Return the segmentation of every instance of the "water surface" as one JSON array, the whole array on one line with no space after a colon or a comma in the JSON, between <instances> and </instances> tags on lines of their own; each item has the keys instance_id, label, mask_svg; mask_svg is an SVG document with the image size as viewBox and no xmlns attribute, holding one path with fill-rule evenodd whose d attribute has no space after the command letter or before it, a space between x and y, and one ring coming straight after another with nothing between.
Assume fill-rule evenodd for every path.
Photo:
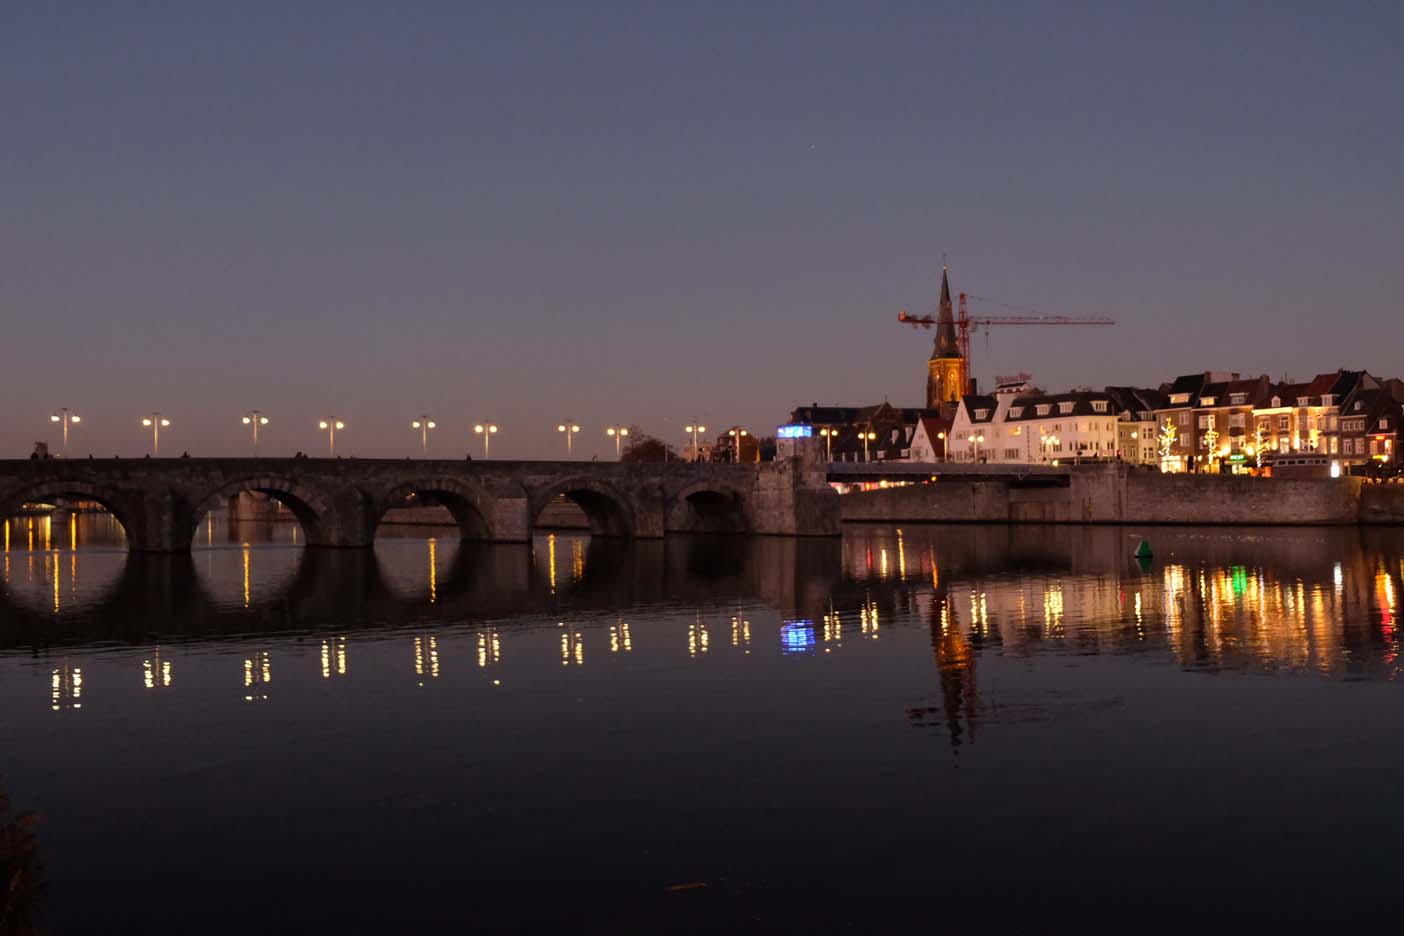
<instances>
[{"instance_id":1,"label":"water surface","mask_svg":"<svg viewBox=\"0 0 1404 936\"><path fill-rule=\"evenodd\" d=\"M1153 561L1132 560L1138 530L1067 527L849 527L842 540L677 537L624 544L575 535L540 536L529 547L464 544L435 528L386 529L373 551L303 550L292 525L209 526L190 557L130 557L100 517L33 530L14 520L0 582L0 771L15 808L37 811L48 889L38 913L52 932L280 930L300 926L378 931L420 923L503 929L549 924L630 929L791 928L868 930L883 922L1038 931L1104 924L1131 928L1331 925L1386 916L1404 855L1392 818L1403 804L1397 620L1404 537L1392 531L1165 529L1152 531Z\"/></svg>"}]
</instances>

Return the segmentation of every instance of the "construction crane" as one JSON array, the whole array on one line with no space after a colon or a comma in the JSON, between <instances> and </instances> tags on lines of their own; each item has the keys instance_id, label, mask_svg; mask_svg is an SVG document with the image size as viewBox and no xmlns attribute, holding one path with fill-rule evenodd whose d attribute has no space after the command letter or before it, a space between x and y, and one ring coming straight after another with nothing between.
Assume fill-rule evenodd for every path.
<instances>
[{"instance_id":1,"label":"construction crane","mask_svg":"<svg viewBox=\"0 0 1404 936\"><path fill-rule=\"evenodd\" d=\"M1061 315L1030 314L1022 315L985 315L972 317L967 310L967 293L961 292L959 296L956 320L957 338L961 355L966 359L967 372L973 371L970 347L970 335L983 327L987 328L997 325L1115 325L1115 320L1104 316L1076 317ZM913 316L903 310L898 313L898 321L917 327L930 328L938 324L934 315ZM996 300L982 300L992 302Z\"/></svg>"}]
</instances>

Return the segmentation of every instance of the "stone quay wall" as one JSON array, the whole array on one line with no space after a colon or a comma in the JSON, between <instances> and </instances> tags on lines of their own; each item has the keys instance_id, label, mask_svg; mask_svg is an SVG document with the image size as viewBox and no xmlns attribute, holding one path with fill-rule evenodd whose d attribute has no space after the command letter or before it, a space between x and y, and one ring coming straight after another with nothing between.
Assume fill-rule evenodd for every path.
<instances>
[{"instance_id":1,"label":"stone quay wall","mask_svg":"<svg viewBox=\"0 0 1404 936\"><path fill-rule=\"evenodd\" d=\"M1016 480L946 481L843 495L840 505L843 522L1097 523L1118 524L1344 525L1361 523L1404 524L1404 485L1366 485L1359 479L1265 479L1227 475L1164 474L1122 465L1096 465L1076 468L1063 486Z\"/></svg>"}]
</instances>

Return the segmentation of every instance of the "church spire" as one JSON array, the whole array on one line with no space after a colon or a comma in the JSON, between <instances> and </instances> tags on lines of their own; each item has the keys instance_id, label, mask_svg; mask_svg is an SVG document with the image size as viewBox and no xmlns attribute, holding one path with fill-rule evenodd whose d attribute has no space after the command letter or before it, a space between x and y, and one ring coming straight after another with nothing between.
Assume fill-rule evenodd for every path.
<instances>
[{"instance_id":1,"label":"church spire","mask_svg":"<svg viewBox=\"0 0 1404 936\"><path fill-rule=\"evenodd\" d=\"M948 277L948 270L944 266L936 335L932 359L949 358L957 358L961 356L956 336Z\"/></svg>"}]
</instances>

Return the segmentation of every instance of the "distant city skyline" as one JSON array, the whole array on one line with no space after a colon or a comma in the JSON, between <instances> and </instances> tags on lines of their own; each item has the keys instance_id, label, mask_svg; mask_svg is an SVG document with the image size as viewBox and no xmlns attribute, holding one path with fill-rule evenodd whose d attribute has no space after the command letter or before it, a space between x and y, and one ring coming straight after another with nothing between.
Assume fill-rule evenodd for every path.
<instances>
[{"instance_id":1,"label":"distant city skyline","mask_svg":"<svg viewBox=\"0 0 1404 936\"><path fill-rule=\"evenodd\" d=\"M1396 59L1404 33L1404 10L1391 6L1042 5L814 4L802 10L732 3L686 8L610 3L554 9L427 4L410 11L348 1L339 4L12 9L0 14L0 86L6 89L5 147L0 147L0 305L4 318L0 454L24 458L39 439L61 447L52 411L76 409L69 454L138 457L152 446L142 417L162 413L161 454L237 455L252 451L244 414L261 410L260 451L326 453L320 419L342 418L338 454L417 457L423 437L410 421L432 415L431 454L482 457L474 423L495 421L494 458L563 457L558 422L577 421L576 457L614 458L607 425L635 425L681 448L690 422L770 434L800 402L920 405L933 334L897 324L896 312L935 309L944 253L953 289L1052 314L1115 317L1115 328L1005 329L973 338L976 379L1029 371L1041 387L1151 385L1205 369L1301 380L1340 367L1404 376L1404 350L1394 338L1404 293L1398 254L1404 236L1404 91Z\"/></svg>"}]
</instances>

